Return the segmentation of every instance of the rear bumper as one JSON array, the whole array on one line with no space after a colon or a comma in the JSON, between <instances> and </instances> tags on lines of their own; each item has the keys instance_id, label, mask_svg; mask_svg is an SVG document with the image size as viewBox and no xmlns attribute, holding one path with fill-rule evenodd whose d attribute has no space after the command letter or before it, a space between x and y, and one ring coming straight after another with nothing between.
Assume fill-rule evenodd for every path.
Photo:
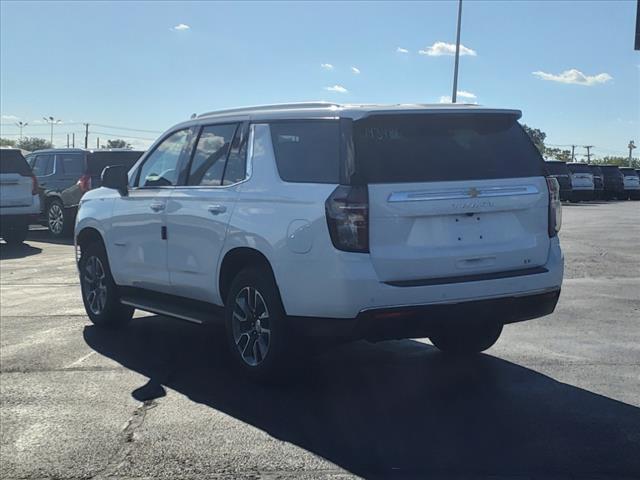
<instances>
[{"instance_id":1,"label":"rear bumper","mask_svg":"<svg viewBox=\"0 0 640 480\"><path fill-rule=\"evenodd\" d=\"M357 317L352 319L343 319L290 317L290 326L300 334L311 337L334 337L348 339L365 339L376 340L429 337L445 324L449 325L455 322L461 328L478 321L486 319L500 322L505 324L523 321L544 316L553 312L560 296L560 287L544 292L520 296L513 296L481 300L367 310L359 313Z\"/></svg>"},{"instance_id":2,"label":"rear bumper","mask_svg":"<svg viewBox=\"0 0 640 480\"><path fill-rule=\"evenodd\" d=\"M574 188L572 191L571 198L573 200L593 200L595 196L595 190L593 189L579 189Z\"/></svg>"}]
</instances>

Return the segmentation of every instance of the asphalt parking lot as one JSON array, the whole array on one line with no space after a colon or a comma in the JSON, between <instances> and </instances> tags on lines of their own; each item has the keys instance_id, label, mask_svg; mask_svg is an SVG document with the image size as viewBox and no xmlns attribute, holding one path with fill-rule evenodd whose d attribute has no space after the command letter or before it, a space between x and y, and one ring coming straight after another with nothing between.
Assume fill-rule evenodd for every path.
<instances>
[{"instance_id":1,"label":"asphalt parking lot","mask_svg":"<svg viewBox=\"0 0 640 480\"><path fill-rule=\"evenodd\" d=\"M276 389L253 385L231 371L219 331L153 315L141 315L122 331L102 331L90 324L83 311L71 244L50 241L44 231L32 231L25 247L16 250L0 244L0 352L1 444L0 478L342 478L354 475L370 478L406 477L433 478L639 478L640 470L640 202L592 203L565 206L561 238L566 258L565 282L557 311L548 317L506 327L498 345L471 360L452 360L438 353L426 339L345 345L311 360L296 383Z\"/></svg>"}]
</instances>

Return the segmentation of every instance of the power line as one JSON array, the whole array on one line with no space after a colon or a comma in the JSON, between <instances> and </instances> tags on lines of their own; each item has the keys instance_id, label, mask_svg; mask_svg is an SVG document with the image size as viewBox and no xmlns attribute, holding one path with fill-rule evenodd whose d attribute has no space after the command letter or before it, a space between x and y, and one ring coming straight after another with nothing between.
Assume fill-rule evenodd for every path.
<instances>
[{"instance_id":1,"label":"power line","mask_svg":"<svg viewBox=\"0 0 640 480\"><path fill-rule=\"evenodd\" d=\"M136 132L153 133L162 133L162 131L148 130L142 129L138 129L127 127L120 127L101 124L93 123L90 125L94 125L100 127L119 130L123 130Z\"/></svg>"},{"instance_id":2,"label":"power line","mask_svg":"<svg viewBox=\"0 0 640 480\"><path fill-rule=\"evenodd\" d=\"M153 141L157 138L142 137L126 135L124 135L117 133L109 133L105 132L95 131L92 130L91 133L94 134L104 135L110 137L118 137L134 139L143 140Z\"/></svg>"}]
</instances>

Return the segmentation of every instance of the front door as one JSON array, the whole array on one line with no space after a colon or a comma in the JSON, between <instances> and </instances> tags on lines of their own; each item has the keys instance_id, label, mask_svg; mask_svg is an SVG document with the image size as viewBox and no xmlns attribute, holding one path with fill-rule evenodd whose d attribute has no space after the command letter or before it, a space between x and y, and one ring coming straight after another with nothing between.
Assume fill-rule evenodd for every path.
<instances>
[{"instance_id":1,"label":"front door","mask_svg":"<svg viewBox=\"0 0 640 480\"><path fill-rule=\"evenodd\" d=\"M118 285L133 286L163 292L169 292L169 275L167 269L166 215L168 198L178 182L180 159L189 141L190 129L184 129L171 133L155 147L136 171L134 183L127 196L121 196L115 200L112 216L112 224L107 236L109 257L113 275Z\"/></svg>"}]
</instances>

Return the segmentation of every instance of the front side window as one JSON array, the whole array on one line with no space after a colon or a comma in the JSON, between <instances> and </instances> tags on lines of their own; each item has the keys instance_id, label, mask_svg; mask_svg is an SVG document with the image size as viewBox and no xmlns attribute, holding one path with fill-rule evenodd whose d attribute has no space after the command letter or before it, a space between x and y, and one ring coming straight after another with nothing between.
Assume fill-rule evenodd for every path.
<instances>
[{"instance_id":1,"label":"front side window","mask_svg":"<svg viewBox=\"0 0 640 480\"><path fill-rule=\"evenodd\" d=\"M340 135L339 122L332 120L316 121L274 122L270 126L272 141L278 170L282 180L289 182L320 183L339 183L340 145Z\"/></svg>"},{"instance_id":2,"label":"front side window","mask_svg":"<svg viewBox=\"0 0 640 480\"><path fill-rule=\"evenodd\" d=\"M184 129L173 133L158 145L158 146L145 160L140 170L140 174L138 180L138 186L143 187L151 187L176 186L178 179L178 164L182 153L188 142L189 133L189 129Z\"/></svg>"},{"instance_id":3,"label":"front side window","mask_svg":"<svg viewBox=\"0 0 640 480\"><path fill-rule=\"evenodd\" d=\"M83 156L82 154L65 154L56 154L57 163L60 167L65 175L81 175L84 173Z\"/></svg>"},{"instance_id":4,"label":"front side window","mask_svg":"<svg viewBox=\"0 0 640 480\"><path fill-rule=\"evenodd\" d=\"M188 180L188 185L201 186L221 186L227 157L233 137L238 124L226 124L224 125L212 125L203 127L203 128L198 140L191 164Z\"/></svg>"},{"instance_id":5,"label":"front side window","mask_svg":"<svg viewBox=\"0 0 640 480\"><path fill-rule=\"evenodd\" d=\"M49 175L53 173L53 155L36 155L33 161L32 168L33 172L35 176L44 176Z\"/></svg>"}]
</instances>

